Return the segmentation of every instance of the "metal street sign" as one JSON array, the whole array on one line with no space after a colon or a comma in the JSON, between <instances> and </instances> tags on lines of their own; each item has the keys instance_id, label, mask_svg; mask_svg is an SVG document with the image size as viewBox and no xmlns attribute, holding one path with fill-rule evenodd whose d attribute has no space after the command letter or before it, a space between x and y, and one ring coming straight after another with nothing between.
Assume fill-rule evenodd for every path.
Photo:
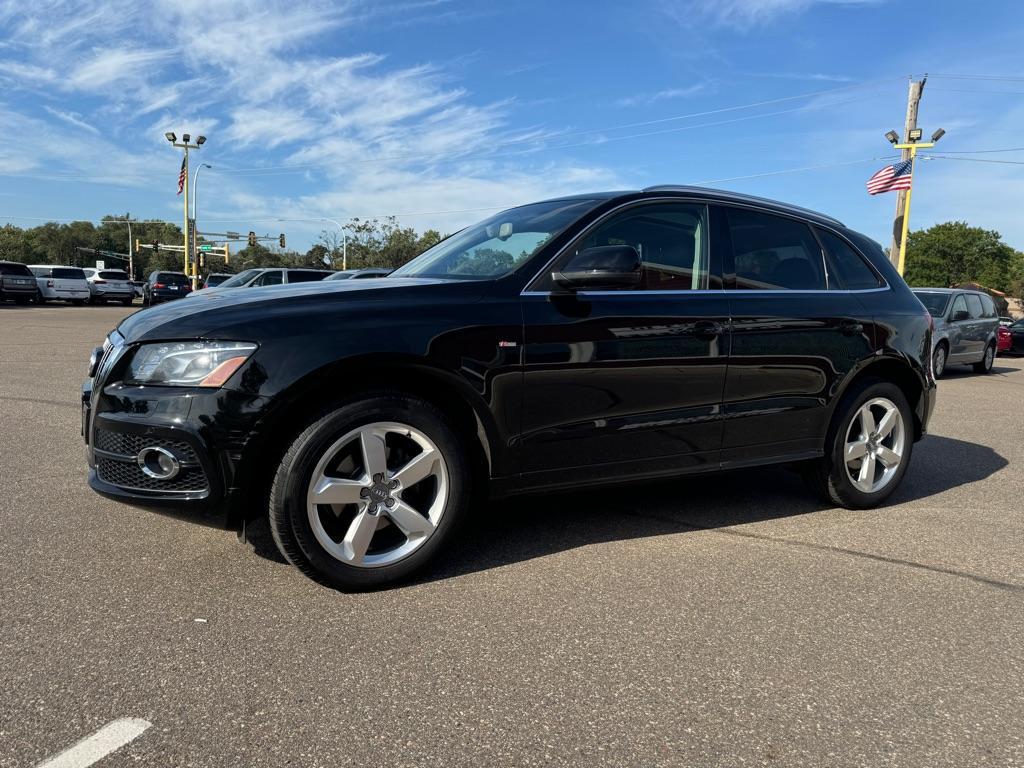
<instances>
[{"instance_id":1,"label":"metal street sign","mask_svg":"<svg viewBox=\"0 0 1024 768\"><path fill-rule=\"evenodd\" d=\"M225 233L227 238L236 240L240 238L240 233L236 232L229 231Z\"/></svg>"},{"instance_id":2,"label":"metal street sign","mask_svg":"<svg viewBox=\"0 0 1024 768\"><path fill-rule=\"evenodd\" d=\"M210 251L214 249L214 246L210 244L202 244L198 247L200 251L206 252Z\"/></svg>"},{"instance_id":3,"label":"metal street sign","mask_svg":"<svg viewBox=\"0 0 1024 768\"><path fill-rule=\"evenodd\" d=\"M100 270L104 270L105 268L105 261L103 260L96 260L95 265L96 263L96 269Z\"/></svg>"}]
</instances>

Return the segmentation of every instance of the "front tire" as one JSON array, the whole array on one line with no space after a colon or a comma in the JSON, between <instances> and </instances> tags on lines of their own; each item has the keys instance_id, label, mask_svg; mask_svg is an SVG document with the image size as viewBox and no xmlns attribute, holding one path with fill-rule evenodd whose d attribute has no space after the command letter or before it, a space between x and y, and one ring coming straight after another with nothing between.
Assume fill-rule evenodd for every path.
<instances>
[{"instance_id":1,"label":"front tire","mask_svg":"<svg viewBox=\"0 0 1024 768\"><path fill-rule=\"evenodd\" d=\"M973 368L976 373L986 374L991 373L994 363L996 352L996 346L994 342L990 342L987 346L983 358L978 362L973 364Z\"/></svg>"},{"instance_id":2,"label":"front tire","mask_svg":"<svg viewBox=\"0 0 1024 768\"><path fill-rule=\"evenodd\" d=\"M904 392L893 383L877 380L864 380L845 396L837 408L826 441L826 455L812 465L808 479L824 499L847 509L866 509L879 505L899 486L911 459L914 439L912 413Z\"/></svg>"},{"instance_id":3,"label":"front tire","mask_svg":"<svg viewBox=\"0 0 1024 768\"><path fill-rule=\"evenodd\" d=\"M378 393L345 403L321 415L294 440L276 471L269 502L269 521L275 544L286 559L314 579L343 590L366 590L394 584L425 566L450 541L467 514L471 493L471 471L464 443L443 413L425 400L398 393Z\"/></svg>"}]
</instances>

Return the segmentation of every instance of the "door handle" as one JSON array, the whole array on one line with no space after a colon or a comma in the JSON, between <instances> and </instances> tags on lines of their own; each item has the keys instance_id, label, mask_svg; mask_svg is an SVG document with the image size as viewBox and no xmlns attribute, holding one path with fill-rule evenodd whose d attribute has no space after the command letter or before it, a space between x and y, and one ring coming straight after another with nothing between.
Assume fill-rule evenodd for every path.
<instances>
[{"instance_id":1,"label":"door handle","mask_svg":"<svg viewBox=\"0 0 1024 768\"><path fill-rule=\"evenodd\" d=\"M718 337L723 331L723 327L719 322L703 320L695 323L692 332L695 337L700 339L709 341Z\"/></svg>"},{"instance_id":2,"label":"door handle","mask_svg":"<svg viewBox=\"0 0 1024 768\"><path fill-rule=\"evenodd\" d=\"M839 325L839 329L842 334L849 336L858 335L862 333L864 329L864 327L862 323L855 321L848 320L846 321L842 321Z\"/></svg>"}]
</instances>

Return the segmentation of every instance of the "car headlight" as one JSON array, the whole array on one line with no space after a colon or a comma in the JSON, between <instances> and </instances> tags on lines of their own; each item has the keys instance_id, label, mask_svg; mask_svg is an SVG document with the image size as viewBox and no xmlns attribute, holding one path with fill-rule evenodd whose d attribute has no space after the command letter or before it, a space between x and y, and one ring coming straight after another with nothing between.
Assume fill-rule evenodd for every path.
<instances>
[{"instance_id":1,"label":"car headlight","mask_svg":"<svg viewBox=\"0 0 1024 768\"><path fill-rule=\"evenodd\" d=\"M127 383L178 386L221 387L258 347L255 343L224 341L197 341L193 342L172 342L145 344L138 348L133 356L125 378Z\"/></svg>"}]
</instances>

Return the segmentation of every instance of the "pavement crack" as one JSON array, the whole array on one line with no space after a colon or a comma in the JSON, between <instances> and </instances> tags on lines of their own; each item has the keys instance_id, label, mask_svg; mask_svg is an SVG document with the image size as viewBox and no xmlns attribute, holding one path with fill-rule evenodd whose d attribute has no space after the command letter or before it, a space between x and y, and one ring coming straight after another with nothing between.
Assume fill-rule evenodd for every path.
<instances>
[{"instance_id":1,"label":"pavement crack","mask_svg":"<svg viewBox=\"0 0 1024 768\"><path fill-rule=\"evenodd\" d=\"M1016 593L1024 593L1024 585L1010 582L1006 582L953 568L936 565L931 565L914 561L847 548L773 536L753 532L673 520L659 515L644 514L643 516L689 528L696 531L705 531L724 535L758 540L832 553L838 553L879 562L958 577L981 584Z\"/></svg>"}]
</instances>

